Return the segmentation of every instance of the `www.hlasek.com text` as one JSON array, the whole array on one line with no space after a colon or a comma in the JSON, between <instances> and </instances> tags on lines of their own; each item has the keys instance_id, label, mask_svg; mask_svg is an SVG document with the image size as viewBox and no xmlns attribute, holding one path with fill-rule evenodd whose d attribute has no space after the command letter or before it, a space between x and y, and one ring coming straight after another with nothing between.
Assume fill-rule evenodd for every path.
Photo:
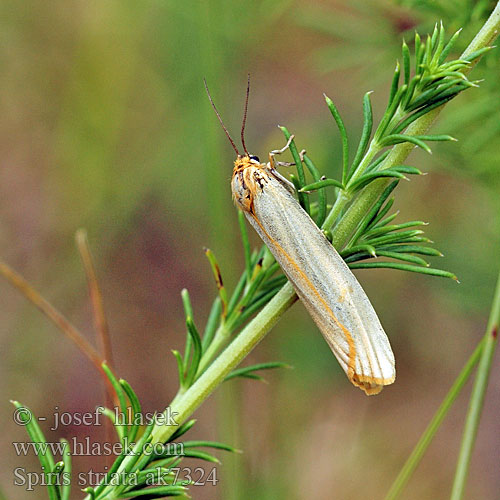
<instances>
[{"instance_id":1,"label":"www.hlasek.com text","mask_svg":"<svg viewBox=\"0 0 500 500\"><path fill-rule=\"evenodd\" d=\"M123 442L109 443L111 442L92 442L88 436L81 441L74 437L69 441L72 456L116 456L121 455L123 451L128 455L145 455L149 456L154 455L167 457L168 456L184 456L184 446L182 442L162 443L144 443L139 450L134 450L135 442L128 442L128 438L124 438ZM49 451L53 455L63 455L66 444L63 442L12 442L17 456L26 456L32 453L38 456L45 456Z\"/></svg>"}]
</instances>

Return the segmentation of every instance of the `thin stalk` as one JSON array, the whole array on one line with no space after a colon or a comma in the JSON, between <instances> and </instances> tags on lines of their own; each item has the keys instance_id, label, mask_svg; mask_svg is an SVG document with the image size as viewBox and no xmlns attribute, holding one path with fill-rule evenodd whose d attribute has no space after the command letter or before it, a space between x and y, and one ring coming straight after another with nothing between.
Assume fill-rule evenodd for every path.
<instances>
[{"instance_id":1,"label":"thin stalk","mask_svg":"<svg viewBox=\"0 0 500 500\"><path fill-rule=\"evenodd\" d=\"M76 244L81 257L88 284L89 294L92 303L94 323L97 335L100 342L100 348L101 354L109 367L113 370L113 364L112 347L108 324L105 312L102 294L97 277L95 267L87 237L87 232L83 229L78 229L75 235ZM118 397L114 390L111 395L107 390L108 382L107 376L105 379L106 384L104 388L106 405L109 408L118 406ZM113 438L113 425L109 419L105 419L105 429L106 439L109 443ZM112 462L111 457L107 457L107 465L110 466Z\"/></svg>"},{"instance_id":2,"label":"thin stalk","mask_svg":"<svg viewBox=\"0 0 500 500\"><path fill-rule=\"evenodd\" d=\"M403 467L390 489L384 500L395 500L399 497L418 465L446 415L472 373L475 367L479 363L477 375L471 398L469 413L465 426L464 436L458 462L451 500L460 500L463 494L470 456L474 442L491 365L492 356L497 342L497 333L500 314L500 274L499 276L489 320L485 335L481 340L459 375Z\"/></svg>"},{"instance_id":3,"label":"thin stalk","mask_svg":"<svg viewBox=\"0 0 500 500\"><path fill-rule=\"evenodd\" d=\"M90 298L92 303L95 327L101 346L101 351L105 361L108 366L113 370L113 359L111 342L108 324L104 308L102 293L98 282L94 264L88 241L87 234L84 229L79 229L75 235L76 242L83 264L88 284Z\"/></svg>"},{"instance_id":4,"label":"thin stalk","mask_svg":"<svg viewBox=\"0 0 500 500\"><path fill-rule=\"evenodd\" d=\"M498 332L500 317L500 275L499 275L489 320L485 336L483 340L483 346L481 357L470 400L469 407L464 429L451 495L451 500L461 500L464 495L470 461L476 438L492 364L493 357L498 340Z\"/></svg>"},{"instance_id":5,"label":"thin stalk","mask_svg":"<svg viewBox=\"0 0 500 500\"><path fill-rule=\"evenodd\" d=\"M231 331L227 327L226 323L219 326L216 332L213 340L202 357L198 369L198 374L202 373L205 369L210 363L217 354L221 348L225 345L230 337Z\"/></svg>"},{"instance_id":6,"label":"thin stalk","mask_svg":"<svg viewBox=\"0 0 500 500\"><path fill-rule=\"evenodd\" d=\"M347 204L351 198L346 191L342 190L339 193L332 208L329 213L322 226L323 229L328 230L333 226Z\"/></svg>"},{"instance_id":7,"label":"thin stalk","mask_svg":"<svg viewBox=\"0 0 500 500\"><path fill-rule=\"evenodd\" d=\"M329 230L331 229L344 208L351 200L353 195L347 189L340 192L333 206L323 224L321 229ZM353 183L362 175L366 168L381 149L374 139L372 140L368 150L349 180L348 186Z\"/></svg>"},{"instance_id":8,"label":"thin stalk","mask_svg":"<svg viewBox=\"0 0 500 500\"><path fill-rule=\"evenodd\" d=\"M361 176L372 161L375 156L379 153L381 148L375 140L372 140L368 149L358 166L358 167L352 175L348 182L348 186L356 181Z\"/></svg>"},{"instance_id":9,"label":"thin stalk","mask_svg":"<svg viewBox=\"0 0 500 500\"><path fill-rule=\"evenodd\" d=\"M485 342L483 337L458 376L447 394L407 460L395 480L384 500L397 500L410 479L447 414L452 405L469 379L481 356Z\"/></svg>"},{"instance_id":10,"label":"thin stalk","mask_svg":"<svg viewBox=\"0 0 500 500\"><path fill-rule=\"evenodd\" d=\"M71 324L69 320L49 302L41 296L37 290L20 275L4 262L0 261L0 274L26 298L50 319L68 338L74 342L79 349L91 362L100 373L107 379L101 366L104 361L94 347L89 343L81 332Z\"/></svg>"}]
</instances>

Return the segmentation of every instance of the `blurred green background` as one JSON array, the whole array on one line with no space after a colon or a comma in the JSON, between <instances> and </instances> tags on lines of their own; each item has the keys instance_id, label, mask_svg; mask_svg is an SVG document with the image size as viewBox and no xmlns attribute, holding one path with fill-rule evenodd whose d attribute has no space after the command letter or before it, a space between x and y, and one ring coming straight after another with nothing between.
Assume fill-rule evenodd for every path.
<instances>
[{"instance_id":1,"label":"blurred green background","mask_svg":"<svg viewBox=\"0 0 500 500\"><path fill-rule=\"evenodd\" d=\"M226 285L231 289L244 264L229 183L234 155L208 103L202 81L205 77L228 128L238 137L248 71L253 76L246 136L250 151L262 157L285 142L276 125L286 125L324 173L331 177L339 174L340 141L321 94L326 91L341 111L353 141L358 137L362 126L361 97L373 89L374 115L380 118L403 35L412 40L414 28L425 34L442 18L450 35L463 24L462 47L468 43L495 2L275 1L214 0L199 2L105 0L100 2L27 0L0 4L1 77L0 257L24 275L96 343L85 278L74 242L75 230L87 228L108 312L117 371L137 390L147 411L163 409L178 388L172 349L183 347L184 331L180 290L185 286L191 293L197 322L202 326L216 290L202 248L211 247L221 263ZM397 362L397 382L372 399L350 385L303 306L297 303L251 355L251 362L283 360L295 368L267 374L269 385L244 380L226 384L195 414L198 421L190 437L221 440L244 450L243 455L222 455L217 487L192 487L192 496L201 499L343 499L382 498L484 330L498 270L499 225L499 51L490 54L472 76L486 81L448 106L434 131L453 134L460 142L435 146L433 156L413 152L410 163L430 174L399 185L395 206L401 221L418 219L430 222L425 232L446 255L433 265L456 272L462 283L382 269L357 273L391 339ZM0 328L3 464L0 481L8 499L27 495L14 484L13 469L39 470L35 456L17 457L11 441L26 441L24 429L14 425L8 399L18 399L49 421L43 426L50 442L76 435L104 441L103 428L67 427L51 433L48 426L53 411L90 411L103 402L100 380L84 356L9 285L0 280ZM448 498L467 404L467 390L456 404L405 493L407 499ZM497 354L471 468L469 498L494 499L500 490L498 415L500 388ZM75 472L103 469L103 457L76 457ZM37 488L30 498L47 498L43 488ZM71 498L82 498L76 487Z\"/></svg>"}]
</instances>

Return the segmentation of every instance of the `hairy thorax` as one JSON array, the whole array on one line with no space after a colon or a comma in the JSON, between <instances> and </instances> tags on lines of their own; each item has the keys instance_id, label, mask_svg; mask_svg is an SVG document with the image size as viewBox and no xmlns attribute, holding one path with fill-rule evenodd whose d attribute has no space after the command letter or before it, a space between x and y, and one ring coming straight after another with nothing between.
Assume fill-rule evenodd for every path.
<instances>
[{"instance_id":1,"label":"hairy thorax","mask_svg":"<svg viewBox=\"0 0 500 500\"><path fill-rule=\"evenodd\" d=\"M232 190L233 198L238 207L247 212L254 213L254 198L257 193L261 192L269 181L270 174L268 164L261 164L258 160L251 156L238 156L234 164L231 186Z\"/></svg>"}]
</instances>

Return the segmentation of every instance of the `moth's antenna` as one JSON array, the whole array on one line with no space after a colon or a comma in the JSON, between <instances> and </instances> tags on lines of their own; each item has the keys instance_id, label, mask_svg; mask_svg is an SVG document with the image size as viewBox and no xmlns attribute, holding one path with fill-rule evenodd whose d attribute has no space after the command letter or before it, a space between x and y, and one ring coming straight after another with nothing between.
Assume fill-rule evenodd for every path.
<instances>
[{"instance_id":1,"label":"moth's antenna","mask_svg":"<svg viewBox=\"0 0 500 500\"><path fill-rule=\"evenodd\" d=\"M207 84L206 79L203 79L206 91L210 102L222 127L226 134L233 148L238 156L241 156L235 144L223 122L221 117L217 109L209 91Z\"/></svg>"},{"instance_id":2,"label":"moth's antenna","mask_svg":"<svg viewBox=\"0 0 500 500\"><path fill-rule=\"evenodd\" d=\"M247 150L245 142L244 134L246 122L248 106L250 87L250 74L248 74L247 88L246 95L245 103L244 112L241 131L241 139L244 151L245 152L248 157L249 155L248 150Z\"/></svg>"}]
</instances>

